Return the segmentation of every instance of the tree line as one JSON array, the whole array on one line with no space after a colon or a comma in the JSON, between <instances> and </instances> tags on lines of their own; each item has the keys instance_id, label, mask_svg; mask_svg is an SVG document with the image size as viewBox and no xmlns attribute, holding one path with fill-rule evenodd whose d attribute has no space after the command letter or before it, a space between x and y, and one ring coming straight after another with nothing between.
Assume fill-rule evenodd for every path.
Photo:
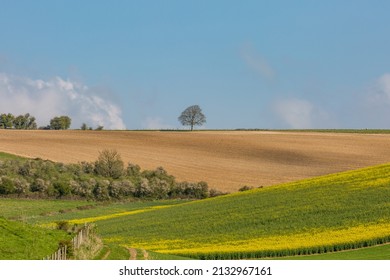
<instances>
[{"instance_id":1,"label":"tree line","mask_svg":"<svg viewBox=\"0 0 390 280\"><path fill-rule=\"evenodd\" d=\"M128 162L126 167L118 153L114 150L105 150L99 153L98 159L94 162L82 162L75 164L67 164L38 159L8 160L0 161L0 196L31 198L55 198L78 199L96 200L100 201L130 199L175 199L179 198L190 199L201 199L223 194L215 190L209 188L206 182L178 182L161 167L151 170L141 170L140 166Z\"/></svg>"},{"instance_id":2,"label":"tree line","mask_svg":"<svg viewBox=\"0 0 390 280\"><path fill-rule=\"evenodd\" d=\"M47 126L40 127L38 128L36 121L36 118L28 113L19 115L15 117L12 113L2 113L0 116L0 129L22 129L29 130L36 129L41 129L62 130L69 129L71 124L71 118L68 116L57 116L51 119L50 122ZM201 109L198 105L192 105L185 109L178 118L182 125L189 126L191 131L193 130L194 126L200 126L206 123L206 118ZM93 128L88 126L86 123L83 123L80 128L82 130L92 130ZM103 126L99 125L95 130L103 130Z\"/></svg>"},{"instance_id":3,"label":"tree line","mask_svg":"<svg viewBox=\"0 0 390 280\"><path fill-rule=\"evenodd\" d=\"M22 115L16 116L16 117L12 114L10 113L6 114L4 113L0 115L0 128L3 129L9 129L13 128L18 129L37 129L37 126L35 117L30 115L29 113Z\"/></svg>"},{"instance_id":4,"label":"tree line","mask_svg":"<svg viewBox=\"0 0 390 280\"><path fill-rule=\"evenodd\" d=\"M38 129L36 121L36 118L28 113L15 116L10 113L2 113L0 116L0 129L22 129L29 130ZM39 129L49 129L58 130L69 129L71 124L71 118L67 116L56 116L50 120L50 124L44 127L39 127Z\"/></svg>"}]
</instances>

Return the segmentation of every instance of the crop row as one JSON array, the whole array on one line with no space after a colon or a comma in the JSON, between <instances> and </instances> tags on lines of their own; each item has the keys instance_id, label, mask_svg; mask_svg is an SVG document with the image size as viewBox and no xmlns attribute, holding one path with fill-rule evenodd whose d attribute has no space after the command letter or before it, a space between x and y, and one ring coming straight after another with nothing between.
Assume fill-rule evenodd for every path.
<instances>
[{"instance_id":1,"label":"crop row","mask_svg":"<svg viewBox=\"0 0 390 280\"><path fill-rule=\"evenodd\" d=\"M390 223L381 223L383 224L363 225L350 228L324 230L320 232L308 232L299 234L282 236L276 236L247 240L215 244L205 247L197 245L190 249L187 243L187 249L161 250L156 250L160 253L172 254L201 259L228 259L251 258L284 257L283 256L318 254L360 248L390 242ZM153 246L153 244L138 244L142 246ZM161 242L159 246L165 246Z\"/></svg>"}]
</instances>

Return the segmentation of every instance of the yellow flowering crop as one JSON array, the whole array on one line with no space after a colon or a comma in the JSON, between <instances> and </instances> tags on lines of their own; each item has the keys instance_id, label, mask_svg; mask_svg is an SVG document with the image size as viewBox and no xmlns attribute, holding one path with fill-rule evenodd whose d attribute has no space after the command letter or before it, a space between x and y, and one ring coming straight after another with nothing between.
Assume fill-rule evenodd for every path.
<instances>
[{"instance_id":1,"label":"yellow flowering crop","mask_svg":"<svg viewBox=\"0 0 390 280\"><path fill-rule=\"evenodd\" d=\"M174 205L163 205L161 206L155 206L137 210L120 212L111 214L85 218L68 220L69 224L78 224L93 223L99 221L117 218L120 217L138 214L140 213L152 211L156 210L176 206ZM56 223L48 223L46 224L42 224L41 226L46 228L50 228L55 227Z\"/></svg>"}]
</instances>

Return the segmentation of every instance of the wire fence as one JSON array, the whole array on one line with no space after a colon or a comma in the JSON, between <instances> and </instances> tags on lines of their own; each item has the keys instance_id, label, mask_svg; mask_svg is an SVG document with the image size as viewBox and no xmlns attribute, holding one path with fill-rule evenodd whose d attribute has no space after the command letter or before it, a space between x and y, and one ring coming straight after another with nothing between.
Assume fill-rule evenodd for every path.
<instances>
[{"instance_id":1,"label":"wire fence","mask_svg":"<svg viewBox=\"0 0 390 280\"><path fill-rule=\"evenodd\" d=\"M87 240L90 234L92 227L90 224L85 224L83 228L78 232L76 236L74 236L70 243L71 249L69 246L65 245L61 246L57 251L50 255L46 256L43 260L67 260L68 258L70 249L75 250L79 249L82 244Z\"/></svg>"}]
</instances>

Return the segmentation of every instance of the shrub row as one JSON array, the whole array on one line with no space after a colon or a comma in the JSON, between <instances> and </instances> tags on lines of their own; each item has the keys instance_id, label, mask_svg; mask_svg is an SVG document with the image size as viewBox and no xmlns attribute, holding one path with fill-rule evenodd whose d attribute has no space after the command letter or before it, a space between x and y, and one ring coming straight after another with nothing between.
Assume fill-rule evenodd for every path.
<instances>
[{"instance_id":1,"label":"shrub row","mask_svg":"<svg viewBox=\"0 0 390 280\"><path fill-rule=\"evenodd\" d=\"M126 168L119 168L118 172L110 173L102 167L101 161L91 162L83 162L76 164L68 164L58 163L40 159L22 161L14 160L0 161L0 195L5 196L12 196L38 198L78 198L94 200L104 200L132 198L167 199L181 198L190 199L201 199L221 194L214 190L210 190L206 182L178 182L161 167L154 170L147 170L141 171L140 166L129 163Z\"/></svg>"}]
</instances>

